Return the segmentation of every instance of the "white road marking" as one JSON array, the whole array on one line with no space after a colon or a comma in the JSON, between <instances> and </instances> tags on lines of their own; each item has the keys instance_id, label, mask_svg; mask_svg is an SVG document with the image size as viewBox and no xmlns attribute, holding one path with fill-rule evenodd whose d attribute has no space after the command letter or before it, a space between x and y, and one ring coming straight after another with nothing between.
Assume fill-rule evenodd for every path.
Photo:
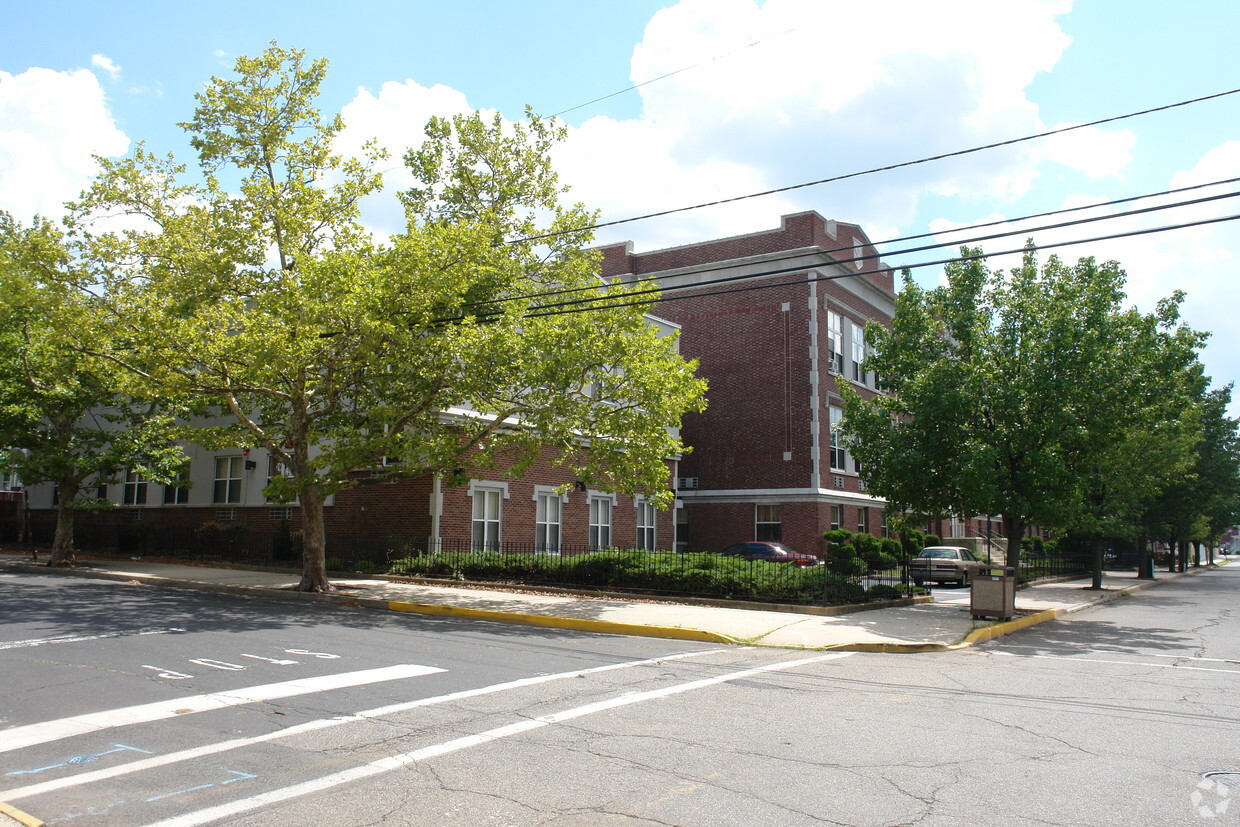
<instances>
[{"instance_id":1,"label":"white road marking","mask_svg":"<svg viewBox=\"0 0 1240 827\"><path fill-rule=\"evenodd\" d=\"M6 752L34 745L117 727L160 720L188 714L343 688L427 675L445 671L439 668L410 664L402 664L381 668L288 681L109 710L7 729L0 731L0 752Z\"/></svg>"},{"instance_id":2,"label":"white road marking","mask_svg":"<svg viewBox=\"0 0 1240 827\"><path fill-rule=\"evenodd\" d=\"M1087 658L1072 656L1032 655L1032 657L1042 659L1055 659L1082 662L1170 669L1180 669L1194 671L1218 672L1236 674L1240 674L1240 670L1187 666L1179 664L1174 664Z\"/></svg>"},{"instance_id":3,"label":"white road marking","mask_svg":"<svg viewBox=\"0 0 1240 827\"><path fill-rule=\"evenodd\" d=\"M717 649L680 653L643 660L618 663L567 672L529 677L498 684L390 705L343 716L314 720L262 735L225 741L107 768L0 792L0 800L10 801L105 780L120 776L191 760L292 736L399 713L419 708L587 675L721 653L728 650Z\"/></svg>"},{"instance_id":4,"label":"white road marking","mask_svg":"<svg viewBox=\"0 0 1240 827\"><path fill-rule=\"evenodd\" d=\"M178 628L143 628L145 629L123 630L114 632L86 635L69 636L6 642L0 642L0 650L55 644L87 641L130 636L155 635L174 633L183 633L188 630Z\"/></svg>"},{"instance_id":5,"label":"white road marking","mask_svg":"<svg viewBox=\"0 0 1240 827\"><path fill-rule=\"evenodd\" d=\"M278 803L391 771L420 761L588 715L712 686L768 672L786 670L809 664L848 657L853 653L832 653L813 657L767 665L654 690L629 693L613 698L522 721L474 735L456 739L410 752L396 755L306 782L153 823L147 827L190 827L233 816L268 805Z\"/></svg>"}]
</instances>

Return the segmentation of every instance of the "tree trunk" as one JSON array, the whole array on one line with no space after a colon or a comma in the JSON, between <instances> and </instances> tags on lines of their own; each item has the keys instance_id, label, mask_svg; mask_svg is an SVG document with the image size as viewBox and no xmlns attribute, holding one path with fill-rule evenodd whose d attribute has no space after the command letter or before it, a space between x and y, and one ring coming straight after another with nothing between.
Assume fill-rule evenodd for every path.
<instances>
[{"instance_id":1,"label":"tree trunk","mask_svg":"<svg viewBox=\"0 0 1240 827\"><path fill-rule=\"evenodd\" d=\"M1138 538L1137 542L1138 546L1138 579L1154 579L1154 567L1153 554L1146 536L1142 533Z\"/></svg>"},{"instance_id":2,"label":"tree trunk","mask_svg":"<svg viewBox=\"0 0 1240 827\"><path fill-rule=\"evenodd\" d=\"M1094 538L1092 545L1092 576L1091 589L1096 590L1102 590L1102 579L1105 548L1105 539L1099 536Z\"/></svg>"},{"instance_id":3,"label":"tree trunk","mask_svg":"<svg viewBox=\"0 0 1240 827\"><path fill-rule=\"evenodd\" d=\"M1004 514L1002 518L1004 530L1007 542L1005 565L1013 568L1019 584L1021 546L1025 525L1022 518Z\"/></svg>"},{"instance_id":4,"label":"tree trunk","mask_svg":"<svg viewBox=\"0 0 1240 827\"><path fill-rule=\"evenodd\" d=\"M325 567L325 550L324 497L319 491L315 490L301 495L301 507L303 531L303 570L298 590L308 592L329 592L335 590L327 578Z\"/></svg>"},{"instance_id":5,"label":"tree trunk","mask_svg":"<svg viewBox=\"0 0 1240 827\"><path fill-rule=\"evenodd\" d=\"M74 546L74 529L75 511L66 503L72 501L62 501L58 509L57 519L53 544L50 558L47 565L53 567L72 567L77 564Z\"/></svg>"}]
</instances>

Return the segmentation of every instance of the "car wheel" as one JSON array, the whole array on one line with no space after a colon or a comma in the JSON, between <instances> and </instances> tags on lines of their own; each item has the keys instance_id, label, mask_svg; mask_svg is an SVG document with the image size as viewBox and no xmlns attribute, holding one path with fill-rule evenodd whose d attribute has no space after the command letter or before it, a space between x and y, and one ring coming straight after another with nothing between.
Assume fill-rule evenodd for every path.
<instances>
[{"instance_id":1,"label":"car wheel","mask_svg":"<svg viewBox=\"0 0 1240 827\"><path fill-rule=\"evenodd\" d=\"M970 584L970 578L968 572L963 572L961 578L960 583L961 587L968 587Z\"/></svg>"}]
</instances>

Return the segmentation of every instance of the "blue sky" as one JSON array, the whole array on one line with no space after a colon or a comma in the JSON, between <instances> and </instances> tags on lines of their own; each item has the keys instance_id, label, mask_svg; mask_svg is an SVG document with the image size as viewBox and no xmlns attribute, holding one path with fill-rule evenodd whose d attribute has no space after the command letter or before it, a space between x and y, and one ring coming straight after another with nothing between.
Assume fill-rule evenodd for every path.
<instances>
[{"instance_id":1,"label":"blue sky","mask_svg":"<svg viewBox=\"0 0 1240 827\"><path fill-rule=\"evenodd\" d=\"M831 0L671 0L480 2L121 3L0 1L0 207L27 219L36 210L50 215L89 180L92 154L122 155L137 141L192 161L185 137L174 125L192 113L194 92L212 75L227 75L237 54L258 54L272 38L332 61L321 106L345 114L344 150L374 136L398 155L419 141L425 117L480 107L517 119L526 104L548 115L679 69L686 70L564 115L572 134L555 159L574 196L615 219L887 165L1239 88L1234 52L1240 31L1240 4L1224 0L1156 4L1145 0L880 2L848 3ZM600 241L633 240L639 251L778 226L781 214L809 209L862 226L873 240L947 230L971 224L1240 176L1240 94L1025 145L608 229ZM1240 229L1231 223L1065 248L1060 255L1119 259L1128 270L1130 299L1145 310L1176 287L1187 290L1186 320L1214 334L1203 358L1217 385L1240 377L1239 279ZM1240 212L1231 200L1066 230L1032 233L1043 244ZM398 213L391 199L367 205L366 221L378 232L395 229ZM990 250L1018 246L1032 228L1017 224L1013 241L986 243ZM388 174L394 189L403 183L399 164ZM938 275L927 268L917 278L932 284Z\"/></svg>"}]
</instances>

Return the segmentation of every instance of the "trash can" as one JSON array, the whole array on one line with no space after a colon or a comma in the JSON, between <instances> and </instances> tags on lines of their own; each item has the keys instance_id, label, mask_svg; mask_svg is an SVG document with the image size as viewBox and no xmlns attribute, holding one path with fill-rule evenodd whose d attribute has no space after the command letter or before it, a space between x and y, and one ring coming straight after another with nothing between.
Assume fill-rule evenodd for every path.
<instances>
[{"instance_id":1,"label":"trash can","mask_svg":"<svg viewBox=\"0 0 1240 827\"><path fill-rule=\"evenodd\" d=\"M972 619L993 618L1000 620L1009 620L1016 614L1014 605L1016 580L1014 567L1003 567L987 566L978 570L971 580L971 591L970 606Z\"/></svg>"}]
</instances>

